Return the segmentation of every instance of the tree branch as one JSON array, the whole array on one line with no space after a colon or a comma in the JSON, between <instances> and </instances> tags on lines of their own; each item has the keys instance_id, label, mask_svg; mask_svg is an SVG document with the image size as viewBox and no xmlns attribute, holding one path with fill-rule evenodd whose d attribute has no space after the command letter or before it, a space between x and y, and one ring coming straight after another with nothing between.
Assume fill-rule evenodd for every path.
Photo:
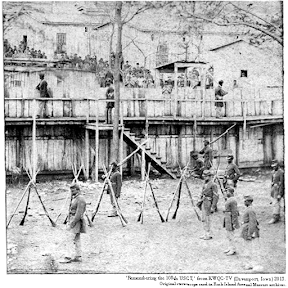
<instances>
[{"instance_id":1,"label":"tree branch","mask_svg":"<svg viewBox=\"0 0 288 288\"><path fill-rule=\"evenodd\" d=\"M280 37L262 28L250 23L246 22L236 22L224 23L220 23L208 18L201 16L189 14L190 16L190 18L194 18L202 20L208 22L212 23L218 26L247 26L252 28L265 34L269 36L283 46L283 39Z\"/></svg>"},{"instance_id":2,"label":"tree branch","mask_svg":"<svg viewBox=\"0 0 288 288\"><path fill-rule=\"evenodd\" d=\"M243 11L248 14L250 14L255 17L272 26L280 33L282 33L277 26L272 23L271 23L268 21L253 13L247 10L240 7L239 7L233 3L231 2L229 2L231 5L238 9Z\"/></svg>"},{"instance_id":3,"label":"tree branch","mask_svg":"<svg viewBox=\"0 0 288 288\"><path fill-rule=\"evenodd\" d=\"M122 22L122 26L123 25L129 22L137 15L151 8L150 6L145 6L147 5L143 6L137 9L137 11L132 15L131 16L128 20Z\"/></svg>"}]
</instances>

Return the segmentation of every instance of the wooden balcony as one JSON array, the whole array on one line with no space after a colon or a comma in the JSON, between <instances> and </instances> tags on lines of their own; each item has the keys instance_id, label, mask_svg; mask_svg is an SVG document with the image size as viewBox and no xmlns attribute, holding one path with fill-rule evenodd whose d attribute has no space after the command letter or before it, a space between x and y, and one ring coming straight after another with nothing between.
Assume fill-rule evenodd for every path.
<instances>
[{"instance_id":1,"label":"wooden balcony","mask_svg":"<svg viewBox=\"0 0 288 288\"><path fill-rule=\"evenodd\" d=\"M269 122L275 123L283 121L283 99L275 99L268 101L259 99L249 100L242 100L234 99L224 101L226 114L223 118L216 118L215 107L215 100L176 99L171 99L155 98L151 99L143 98L121 98L121 116L125 122L138 122L147 121L157 124L157 123L170 122L187 123L195 121L199 123L214 124L218 122L244 122L248 121L264 123ZM5 117L6 125L20 125L32 121L32 117L34 112L38 113L40 106L40 102L46 102L46 109L48 118L38 120L50 124L78 124L86 122L95 121L98 113L98 118L100 122L105 120L107 99L97 99L37 98L5 98Z\"/></svg>"}]
</instances>

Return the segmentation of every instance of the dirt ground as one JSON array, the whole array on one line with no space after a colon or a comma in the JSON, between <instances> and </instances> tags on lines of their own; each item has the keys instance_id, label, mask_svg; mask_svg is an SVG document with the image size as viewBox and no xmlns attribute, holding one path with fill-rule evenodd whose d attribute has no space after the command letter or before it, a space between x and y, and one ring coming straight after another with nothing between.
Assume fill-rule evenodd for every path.
<instances>
[{"instance_id":1,"label":"dirt ground","mask_svg":"<svg viewBox=\"0 0 288 288\"><path fill-rule=\"evenodd\" d=\"M57 222L57 227L53 228L44 213L35 191L31 191L29 210L24 226L19 226L26 204L26 196L23 200L7 231L7 270L8 274L21 273L257 273L251 270L245 270L243 266L246 262L241 239L237 236L237 255L228 257L223 252L227 246L226 234L222 226L223 218L224 199L220 197L218 213L213 214L212 222L213 240L206 241L199 238L203 233L202 223L197 220L185 187L183 187L180 205L176 220L171 220L175 207L175 202L171 210L168 222L162 223L153 202L149 188L146 192L148 196L144 213L144 223L140 224L137 220L141 207L144 188L144 183L137 180L126 179L123 183L121 199L119 203L123 213L129 222L127 226L123 228L118 217L107 217L111 208L109 195L105 193L101 203L99 211L94 220L94 227L88 227L88 234L82 234L83 263L76 263L64 264L58 262L67 253L72 242L71 233L65 229L63 222L68 209L68 204ZM244 210L243 195L251 194L254 198L254 205L260 224L260 246L258 264L263 267L262 273L285 273L286 265L285 224L282 210L281 221L273 225L267 225L272 213L269 194L270 176L262 174L251 178L253 182L239 181L237 189L237 199L241 216ZM54 221L64 203L71 181L50 181L36 184L47 210ZM161 213L165 219L167 211L177 184L179 180L161 179L151 180ZM81 189L86 198L88 215L91 216L103 183L81 182ZM7 219L9 219L21 197L25 184L16 186L7 186ZM196 200L201 190L202 181L198 179L188 179L188 184Z\"/></svg>"}]
</instances>

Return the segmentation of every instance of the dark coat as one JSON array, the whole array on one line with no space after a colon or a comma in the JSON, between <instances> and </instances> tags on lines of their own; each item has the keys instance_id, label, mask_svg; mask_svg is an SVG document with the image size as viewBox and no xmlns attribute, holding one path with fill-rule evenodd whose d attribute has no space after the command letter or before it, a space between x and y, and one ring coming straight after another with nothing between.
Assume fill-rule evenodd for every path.
<instances>
[{"instance_id":1,"label":"dark coat","mask_svg":"<svg viewBox=\"0 0 288 288\"><path fill-rule=\"evenodd\" d=\"M212 203L214 198L218 197L218 189L216 184L211 180L203 185L201 197L201 201L203 201L201 207L201 211L203 208L207 216L211 214L211 209Z\"/></svg>"},{"instance_id":2,"label":"dark coat","mask_svg":"<svg viewBox=\"0 0 288 288\"><path fill-rule=\"evenodd\" d=\"M204 159L204 169L208 169L207 170L211 168L212 164L213 156L212 158L212 153L213 151L211 147L210 146L206 146L198 153L203 154L205 155L203 155Z\"/></svg>"},{"instance_id":3,"label":"dark coat","mask_svg":"<svg viewBox=\"0 0 288 288\"><path fill-rule=\"evenodd\" d=\"M249 207L247 207L243 215L242 220L243 223L241 233L241 237L245 240L249 240L253 239L251 238L253 235L253 238L259 238L259 228L258 226L259 224L257 220L255 211L254 210L250 205Z\"/></svg>"},{"instance_id":4,"label":"dark coat","mask_svg":"<svg viewBox=\"0 0 288 288\"><path fill-rule=\"evenodd\" d=\"M229 197L231 198L228 198L225 204L225 209L224 214L225 212L223 227L226 228L227 231L232 231L239 228L240 227L238 219L239 213L237 206L237 202L235 198L233 197Z\"/></svg>"},{"instance_id":5,"label":"dark coat","mask_svg":"<svg viewBox=\"0 0 288 288\"><path fill-rule=\"evenodd\" d=\"M118 198L120 197L122 185L122 181L120 172L118 170L116 171L111 175L110 179L114 193L115 193L115 197ZM108 188L109 193L111 193L110 188Z\"/></svg>"},{"instance_id":6,"label":"dark coat","mask_svg":"<svg viewBox=\"0 0 288 288\"><path fill-rule=\"evenodd\" d=\"M81 195L77 195L72 201L72 203L70 209L70 227L72 228L72 232L76 234L79 233L86 233L87 227L86 228L86 223L84 218L84 214L86 210L86 202L83 196Z\"/></svg>"},{"instance_id":7,"label":"dark coat","mask_svg":"<svg viewBox=\"0 0 288 288\"><path fill-rule=\"evenodd\" d=\"M223 100L223 98L228 92L225 91L221 88L223 87L219 85L215 90L215 100ZM222 102L215 102L215 106L218 107L223 107L224 105L224 103Z\"/></svg>"},{"instance_id":8,"label":"dark coat","mask_svg":"<svg viewBox=\"0 0 288 288\"><path fill-rule=\"evenodd\" d=\"M271 197L275 198L279 195L282 197L284 197L284 171L280 168L279 167L277 171L273 171L272 178Z\"/></svg>"},{"instance_id":9,"label":"dark coat","mask_svg":"<svg viewBox=\"0 0 288 288\"><path fill-rule=\"evenodd\" d=\"M46 80L43 79L36 87L36 89L40 91L40 97L47 98L51 97L49 96L47 87L48 85L46 81Z\"/></svg>"}]
</instances>

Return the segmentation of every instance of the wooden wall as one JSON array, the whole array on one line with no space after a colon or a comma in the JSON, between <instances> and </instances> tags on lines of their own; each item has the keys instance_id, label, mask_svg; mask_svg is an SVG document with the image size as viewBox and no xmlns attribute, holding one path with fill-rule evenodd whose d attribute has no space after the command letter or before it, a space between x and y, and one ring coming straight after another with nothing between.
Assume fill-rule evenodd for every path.
<instances>
[{"instance_id":1,"label":"wooden wall","mask_svg":"<svg viewBox=\"0 0 288 288\"><path fill-rule=\"evenodd\" d=\"M267 126L249 129L244 134L242 127L236 127L232 129L226 137L223 137L212 145L213 150L222 150L231 149L240 167L254 167L268 164L275 158L283 162L284 152L284 134L283 125L277 124L271 126ZM76 126L42 126L37 129L37 140L38 166L42 171L56 171L71 170L71 164L77 162L79 167L85 160L85 156L84 129ZM197 126L197 133L194 147L194 141L193 126L189 125L153 125L149 127L149 134L151 151L155 151L157 156L161 156L161 161L165 161L169 167L178 167L178 163L183 166L188 163L190 155L190 151L194 150L199 151L203 146L203 140L207 139L211 141L224 132L229 127ZM6 131L5 148L6 170L10 171L14 167L28 167L31 160L31 127L11 127L7 126ZM101 132L100 137L99 166L103 164L108 165L110 161L108 154L111 150L108 132ZM94 168L95 146L95 141L94 132L90 130L90 171ZM144 127L132 127L131 132L136 132L136 136L141 136ZM124 143L124 157L130 152L125 142ZM137 160L135 165L139 167Z\"/></svg>"}]
</instances>

